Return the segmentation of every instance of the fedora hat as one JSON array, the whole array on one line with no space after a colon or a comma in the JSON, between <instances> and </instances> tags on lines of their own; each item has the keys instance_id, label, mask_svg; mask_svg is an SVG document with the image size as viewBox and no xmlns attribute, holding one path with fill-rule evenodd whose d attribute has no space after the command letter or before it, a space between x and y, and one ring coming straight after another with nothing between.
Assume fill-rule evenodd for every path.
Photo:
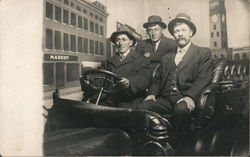
<instances>
[{"instance_id":1,"label":"fedora hat","mask_svg":"<svg viewBox=\"0 0 250 157\"><path fill-rule=\"evenodd\" d=\"M148 22L145 23L144 22L143 27L146 28L152 24L157 24L161 25L161 27L165 29L167 27L165 23L163 21L162 23L162 18L161 17L156 15L153 15L148 17Z\"/></svg>"},{"instance_id":2,"label":"fedora hat","mask_svg":"<svg viewBox=\"0 0 250 157\"><path fill-rule=\"evenodd\" d=\"M136 43L136 39L132 33L132 31L126 26L121 26L119 29L111 34L110 40L114 43L116 42L116 39L117 35L124 34L126 34L130 40L134 41L133 42L132 46L134 46Z\"/></svg>"},{"instance_id":3,"label":"fedora hat","mask_svg":"<svg viewBox=\"0 0 250 157\"><path fill-rule=\"evenodd\" d=\"M196 32L196 28L195 24L191 21L191 17L188 15L184 13L180 13L176 15L176 18L175 18L169 22L168 27L168 29L171 35L173 35L173 31L175 23L179 22L184 23L185 23L192 29L193 33L192 37Z\"/></svg>"}]
</instances>

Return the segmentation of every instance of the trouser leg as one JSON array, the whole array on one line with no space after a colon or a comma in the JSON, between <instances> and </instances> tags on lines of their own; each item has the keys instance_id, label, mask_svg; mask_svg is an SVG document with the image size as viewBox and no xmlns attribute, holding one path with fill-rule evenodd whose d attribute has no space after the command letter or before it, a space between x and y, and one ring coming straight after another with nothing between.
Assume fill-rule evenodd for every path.
<instances>
[{"instance_id":1,"label":"trouser leg","mask_svg":"<svg viewBox=\"0 0 250 157\"><path fill-rule=\"evenodd\" d=\"M171 116L172 110L172 106L170 102L164 98L162 97L158 97L160 98L156 98L156 101L150 100L144 101L136 106L135 109L138 110L146 110L151 111L157 113L165 118L169 118Z\"/></svg>"},{"instance_id":2,"label":"trouser leg","mask_svg":"<svg viewBox=\"0 0 250 157\"><path fill-rule=\"evenodd\" d=\"M173 115L171 119L171 122L173 126L174 131L173 138L175 144L177 149L181 149L182 146L184 142L185 138L189 131L190 120L190 115L189 111L185 102L182 102L175 104L173 108Z\"/></svg>"}]
</instances>

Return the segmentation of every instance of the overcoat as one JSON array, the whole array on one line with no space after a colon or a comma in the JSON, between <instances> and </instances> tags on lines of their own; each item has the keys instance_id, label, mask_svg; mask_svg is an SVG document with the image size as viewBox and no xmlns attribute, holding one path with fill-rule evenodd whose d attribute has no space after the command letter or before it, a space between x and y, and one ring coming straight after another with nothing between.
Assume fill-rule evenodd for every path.
<instances>
[{"instance_id":1,"label":"overcoat","mask_svg":"<svg viewBox=\"0 0 250 157\"><path fill-rule=\"evenodd\" d=\"M123 91L119 93L115 93L114 100L119 99L117 103L124 102L129 102L136 98L142 97L145 96L145 92L149 85L151 78L150 68L150 64L149 60L143 57L140 53L136 53L135 51L131 50L131 51L125 59L121 62L119 59L119 55L118 53L114 56L102 62L102 68L103 68L114 73L120 77L122 77L127 78L130 82L130 87L125 91Z\"/></svg>"},{"instance_id":2,"label":"overcoat","mask_svg":"<svg viewBox=\"0 0 250 157\"><path fill-rule=\"evenodd\" d=\"M138 42L137 46L136 47L136 51L143 55L147 52L149 52L151 55L148 57L151 63L151 69L154 70L155 68L160 62L162 58L166 53L174 51L176 47L176 43L173 39L165 37L166 36L162 35L161 40L159 44L158 48L156 52L154 52L154 47L152 43L151 39L141 40L143 41Z\"/></svg>"}]
</instances>

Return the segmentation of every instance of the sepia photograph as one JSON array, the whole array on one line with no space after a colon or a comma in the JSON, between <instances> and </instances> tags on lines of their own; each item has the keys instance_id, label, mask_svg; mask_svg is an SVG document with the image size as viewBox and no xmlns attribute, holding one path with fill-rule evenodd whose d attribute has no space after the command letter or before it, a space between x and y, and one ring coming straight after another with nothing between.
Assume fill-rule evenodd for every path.
<instances>
[{"instance_id":1,"label":"sepia photograph","mask_svg":"<svg viewBox=\"0 0 250 157\"><path fill-rule=\"evenodd\" d=\"M250 48L250 0L245 0L0 0L0 156L249 156L249 70Z\"/></svg>"}]
</instances>

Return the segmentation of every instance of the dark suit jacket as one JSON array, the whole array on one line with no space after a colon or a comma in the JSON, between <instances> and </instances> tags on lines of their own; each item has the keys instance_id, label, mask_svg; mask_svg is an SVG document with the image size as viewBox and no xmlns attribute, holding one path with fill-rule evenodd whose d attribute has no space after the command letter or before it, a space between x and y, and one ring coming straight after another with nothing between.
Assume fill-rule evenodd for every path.
<instances>
[{"instance_id":1,"label":"dark suit jacket","mask_svg":"<svg viewBox=\"0 0 250 157\"><path fill-rule=\"evenodd\" d=\"M111 58L107 59L106 61L102 62L102 67L109 71L110 71L118 75L118 76L127 78L130 82L130 86L128 90L126 92L122 92L120 99L125 98L129 99L132 98L140 97L142 93L145 94L145 90L148 88L150 80L151 80L150 65L149 60L145 58L138 53L135 53L137 52L131 50L131 51L128 55L124 60L123 62L120 62L119 57L119 55L117 54Z\"/></svg>"},{"instance_id":2,"label":"dark suit jacket","mask_svg":"<svg viewBox=\"0 0 250 157\"><path fill-rule=\"evenodd\" d=\"M191 44L188 50L184 56L182 60L177 66L178 70L177 77L178 87L181 92L182 97L183 96L188 96L192 98L193 100L197 102L201 93L202 89L208 85L211 81L212 77L212 62L211 53L209 49L196 46L193 44ZM173 52L166 55L162 58L161 63L158 69L157 68L155 79L154 77L148 93L156 96L160 96L160 95L168 76L169 76L169 72L171 65L175 64L174 61L176 51ZM173 100L176 101L178 100Z\"/></svg>"},{"instance_id":3,"label":"dark suit jacket","mask_svg":"<svg viewBox=\"0 0 250 157\"><path fill-rule=\"evenodd\" d=\"M174 51L176 47L176 42L172 39L168 38L163 35L162 34L161 40L159 44L158 48L156 52L154 52L154 48L150 39L143 40L139 42L138 43L136 47L136 51L143 55L147 52L151 53L150 57L149 57L151 64L151 69L155 70L154 69L160 62L162 58L166 53Z\"/></svg>"}]
</instances>

